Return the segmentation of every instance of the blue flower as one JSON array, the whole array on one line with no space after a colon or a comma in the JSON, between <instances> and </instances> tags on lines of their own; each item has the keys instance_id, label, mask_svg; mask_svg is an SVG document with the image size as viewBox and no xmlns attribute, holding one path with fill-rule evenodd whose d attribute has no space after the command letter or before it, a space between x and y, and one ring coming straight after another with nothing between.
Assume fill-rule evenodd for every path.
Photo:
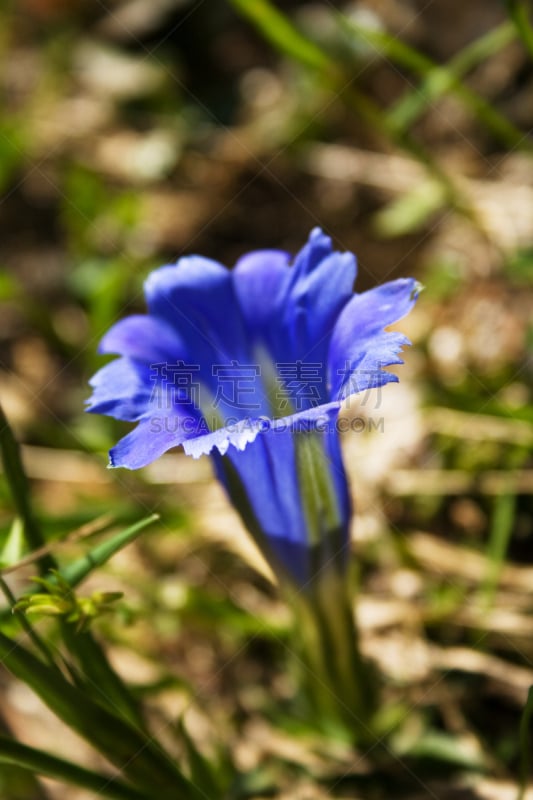
<instances>
[{"instance_id":1,"label":"blue flower","mask_svg":"<svg viewBox=\"0 0 533 800\"><path fill-rule=\"evenodd\" d=\"M149 314L129 316L113 326L100 342L100 353L120 355L91 379L93 393L87 410L138 424L110 452L111 467L141 468L179 444L193 457L211 453L217 474L252 533L272 563L302 585L328 560L344 565L350 514L349 495L335 422L343 400L354 394L398 379L382 367L402 363L398 352L410 342L402 334L383 330L409 312L420 289L413 279L395 280L361 294L353 293L357 262L353 254L334 252L330 238L316 228L294 260L285 252L274 250L253 251L240 259L233 270L205 257L189 256L152 272L144 285Z\"/></svg>"}]
</instances>

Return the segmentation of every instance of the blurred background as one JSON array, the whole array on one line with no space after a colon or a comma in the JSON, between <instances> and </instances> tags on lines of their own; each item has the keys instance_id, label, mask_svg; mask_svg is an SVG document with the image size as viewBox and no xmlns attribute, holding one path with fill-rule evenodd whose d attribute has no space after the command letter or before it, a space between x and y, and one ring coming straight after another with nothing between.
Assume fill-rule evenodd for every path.
<instances>
[{"instance_id":1,"label":"blurred background","mask_svg":"<svg viewBox=\"0 0 533 800\"><path fill-rule=\"evenodd\" d=\"M127 426L83 413L88 378L102 362L96 344L112 322L133 311L143 312L142 283L150 269L194 251L231 265L244 251L265 246L297 251L316 224L359 257L358 291L392 278L414 275L427 286L413 314L398 326L413 340L399 383L361 398L345 411L354 423L344 442L357 512L354 521L355 570L360 584L359 615L365 650L380 666L400 746L428 760L429 780L447 798L466 775L476 775L476 797L501 798L519 768L518 723L533 676L533 358L533 38L527 3L492 0L368 0L357 2L278 2L277 9L262 0L5 0L0 9L0 401L24 448L25 462L44 529L63 557L79 552L88 522L110 513L119 525L156 510L162 523L92 579L96 588L125 591L123 603L96 624L122 674L152 701L155 714L175 715L187 708L193 736L228 740L237 766L256 775L260 787L280 797L353 797L360 771L343 748L318 755L307 730L283 711L294 689L283 665L290 624L267 571L211 477L210 465L173 452L141 473L106 472L106 452ZM1 674L3 724L29 743L45 744L56 724L26 689ZM0 481L0 555L11 530L14 511L4 483ZM432 797L400 767L406 797ZM51 798L78 797L52 782L47 782ZM322 791L333 762L343 778ZM14 588L25 586L31 571L15 573ZM79 743L80 760L91 758Z\"/></svg>"}]
</instances>

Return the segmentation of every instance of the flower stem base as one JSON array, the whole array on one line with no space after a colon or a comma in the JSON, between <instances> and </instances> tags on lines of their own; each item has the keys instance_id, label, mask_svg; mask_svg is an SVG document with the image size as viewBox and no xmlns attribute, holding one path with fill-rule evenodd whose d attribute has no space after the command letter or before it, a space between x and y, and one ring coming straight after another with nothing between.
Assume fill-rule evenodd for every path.
<instances>
[{"instance_id":1,"label":"flower stem base","mask_svg":"<svg viewBox=\"0 0 533 800\"><path fill-rule=\"evenodd\" d=\"M298 593L287 592L295 615L296 635L299 645L297 660L307 707L318 727L329 732L342 728L347 738L359 746L366 746L376 743L376 736L373 730L373 720L378 706L377 687L370 665L361 657L357 630L349 596L347 582L344 576L333 569L322 572L313 582L310 590Z\"/></svg>"}]
</instances>

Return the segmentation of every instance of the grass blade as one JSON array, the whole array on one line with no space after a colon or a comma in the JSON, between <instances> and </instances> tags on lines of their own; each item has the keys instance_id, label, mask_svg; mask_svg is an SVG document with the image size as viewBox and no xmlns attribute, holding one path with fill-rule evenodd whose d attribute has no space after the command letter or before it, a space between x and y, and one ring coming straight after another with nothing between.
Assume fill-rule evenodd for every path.
<instances>
[{"instance_id":1,"label":"grass blade","mask_svg":"<svg viewBox=\"0 0 533 800\"><path fill-rule=\"evenodd\" d=\"M46 800L50 800L49 796L46 790L42 785L37 775L14 763L3 762L0 756L0 794L3 790L5 797L6 788L10 792L9 797L13 800ZM0 711L0 737L9 741L13 741L13 733L11 727Z\"/></svg>"},{"instance_id":2,"label":"grass blade","mask_svg":"<svg viewBox=\"0 0 533 800\"><path fill-rule=\"evenodd\" d=\"M160 800L175 800L176 795L186 800L198 800L199 794L195 788L158 746L151 737L113 714L70 683L59 673L46 665L18 643L0 632L0 659L8 670L30 687L59 718L89 742L117 767L132 784Z\"/></svg>"},{"instance_id":3,"label":"grass blade","mask_svg":"<svg viewBox=\"0 0 533 800\"><path fill-rule=\"evenodd\" d=\"M9 488L18 514L22 522L26 540L31 549L36 549L45 543L31 506L29 485L23 467L20 452L20 448L14 436L1 406L0 407L0 448L3 467ZM53 559L49 555L45 555L38 561L41 572L45 572L55 566Z\"/></svg>"},{"instance_id":4,"label":"grass blade","mask_svg":"<svg viewBox=\"0 0 533 800\"><path fill-rule=\"evenodd\" d=\"M110 705L111 710L120 710L127 720L138 727L144 728L143 716L139 704L117 674L111 667L100 645L90 632L79 633L75 630L75 626L64 621L62 625L62 636L69 650L75 654L79 665L86 679L86 687L97 699ZM115 554L136 539L143 530L159 518L157 514L153 514L95 547L83 557L59 570L61 576L74 588L91 573L93 569L104 564Z\"/></svg>"},{"instance_id":5,"label":"grass blade","mask_svg":"<svg viewBox=\"0 0 533 800\"><path fill-rule=\"evenodd\" d=\"M492 604L501 572L506 562L506 557L515 517L516 503L516 495L511 492L499 495L495 498L494 507L487 551L488 569L483 583L481 587L482 601L488 607Z\"/></svg>"},{"instance_id":6,"label":"grass blade","mask_svg":"<svg viewBox=\"0 0 533 800\"><path fill-rule=\"evenodd\" d=\"M159 519L159 514L153 514L138 522L94 547L86 554L76 561L59 569L60 576L73 588L80 584L94 569L103 565L113 556L136 539L144 529Z\"/></svg>"},{"instance_id":7,"label":"grass blade","mask_svg":"<svg viewBox=\"0 0 533 800\"><path fill-rule=\"evenodd\" d=\"M426 56L388 33L361 26L339 14L340 23L346 33L361 39L372 46L384 57L424 77L422 84L404 95L387 114L388 123L399 133L406 133L431 104L445 93L454 93L474 116L484 123L494 136L509 147L527 146L523 132L516 128L487 101L463 83L462 79L469 71L513 41L515 34L511 23L505 23L485 34L467 46L444 66L439 65Z\"/></svg>"},{"instance_id":8,"label":"grass blade","mask_svg":"<svg viewBox=\"0 0 533 800\"><path fill-rule=\"evenodd\" d=\"M139 705L120 677L110 666L105 653L90 632L77 636L72 625L64 621L61 627L64 640L71 653L75 656L88 681L87 687L97 688L100 701L106 701L111 711L119 710L130 723L142 728L143 720ZM45 542L31 506L29 485L23 468L19 446L0 406L0 447L4 469L17 511L22 521L28 543L33 550L43 548ZM65 578L73 587L86 577L94 567L103 564L116 552L134 539L148 525L156 519L158 515L152 515L93 549L89 554L65 569ZM58 568L55 558L46 551L37 561L41 575L45 575L52 569ZM11 614L11 607L0 613L0 622Z\"/></svg>"},{"instance_id":9,"label":"grass blade","mask_svg":"<svg viewBox=\"0 0 533 800\"><path fill-rule=\"evenodd\" d=\"M97 796L109 798L109 800L148 800L148 795L139 792L135 789L110 777L98 774L94 772L40 750L19 743L0 735L0 763L21 767L37 775L41 775L88 789Z\"/></svg>"},{"instance_id":10,"label":"grass blade","mask_svg":"<svg viewBox=\"0 0 533 800\"><path fill-rule=\"evenodd\" d=\"M421 228L426 222L429 214L435 213L446 205L447 198L442 185L435 181L425 181L411 191L407 192L380 210L374 217L374 224L377 231L381 236L390 237L405 235Z\"/></svg>"},{"instance_id":11,"label":"grass blade","mask_svg":"<svg viewBox=\"0 0 533 800\"><path fill-rule=\"evenodd\" d=\"M180 719L178 725L178 731L184 745L186 753L192 780L208 798L222 797L224 793L217 778L212 764L203 755L198 749L187 731L184 721Z\"/></svg>"},{"instance_id":12,"label":"grass blade","mask_svg":"<svg viewBox=\"0 0 533 800\"><path fill-rule=\"evenodd\" d=\"M103 649L96 638L88 631L81 633L77 631L75 625L64 621L61 626L63 640L70 652L74 654L78 668L78 680L83 679L83 689L98 702L106 706L113 713L118 714L130 723L141 730L145 728L145 723L140 705L119 676L112 668Z\"/></svg>"},{"instance_id":13,"label":"grass blade","mask_svg":"<svg viewBox=\"0 0 533 800\"><path fill-rule=\"evenodd\" d=\"M528 11L528 5L524 2L520 0L506 0L509 15L515 27L518 34L522 40L531 57L533 58L533 29L529 20Z\"/></svg>"},{"instance_id":14,"label":"grass blade","mask_svg":"<svg viewBox=\"0 0 533 800\"><path fill-rule=\"evenodd\" d=\"M328 56L322 52L321 48L305 37L290 21L286 16L266 0L229 0L231 4L239 13L247 18L276 49L308 67L321 71L330 71L332 64Z\"/></svg>"},{"instance_id":15,"label":"grass blade","mask_svg":"<svg viewBox=\"0 0 533 800\"><path fill-rule=\"evenodd\" d=\"M241 15L245 17L281 52L306 66L319 72L329 86L346 106L367 122L379 136L386 136L398 146L405 150L423 164L433 178L442 184L444 196L451 206L472 220L477 221L471 205L454 181L426 151L405 131L400 131L395 127L381 108L355 86L339 68L333 59L316 44L310 41L268 0L228 0ZM429 211L427 217L433 212Z\"/></svg>"}]
</instances>

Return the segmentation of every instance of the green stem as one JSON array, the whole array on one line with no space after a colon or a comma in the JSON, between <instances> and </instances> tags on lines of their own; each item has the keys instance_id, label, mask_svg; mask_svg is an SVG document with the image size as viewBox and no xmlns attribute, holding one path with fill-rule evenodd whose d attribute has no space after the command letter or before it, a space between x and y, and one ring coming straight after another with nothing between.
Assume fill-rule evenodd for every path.
<instances>
[{"instance_id":1,"label":"green stem","mask_svg":"<svg viewBox=\"0 0 533 800\"><path fill-rule=\"evenodd\" d=\"M368 666L360 654L359 639L345 578L335 569L326 568L317 577L307 591L297 593L288 589L287 595L294 611L296 627L301 649L300 662L309 705L315 717L326 728L340 723L357 745L370 745L376 741L372 726L378 703L377 690Z\"/></svg>"}]
</instances>

